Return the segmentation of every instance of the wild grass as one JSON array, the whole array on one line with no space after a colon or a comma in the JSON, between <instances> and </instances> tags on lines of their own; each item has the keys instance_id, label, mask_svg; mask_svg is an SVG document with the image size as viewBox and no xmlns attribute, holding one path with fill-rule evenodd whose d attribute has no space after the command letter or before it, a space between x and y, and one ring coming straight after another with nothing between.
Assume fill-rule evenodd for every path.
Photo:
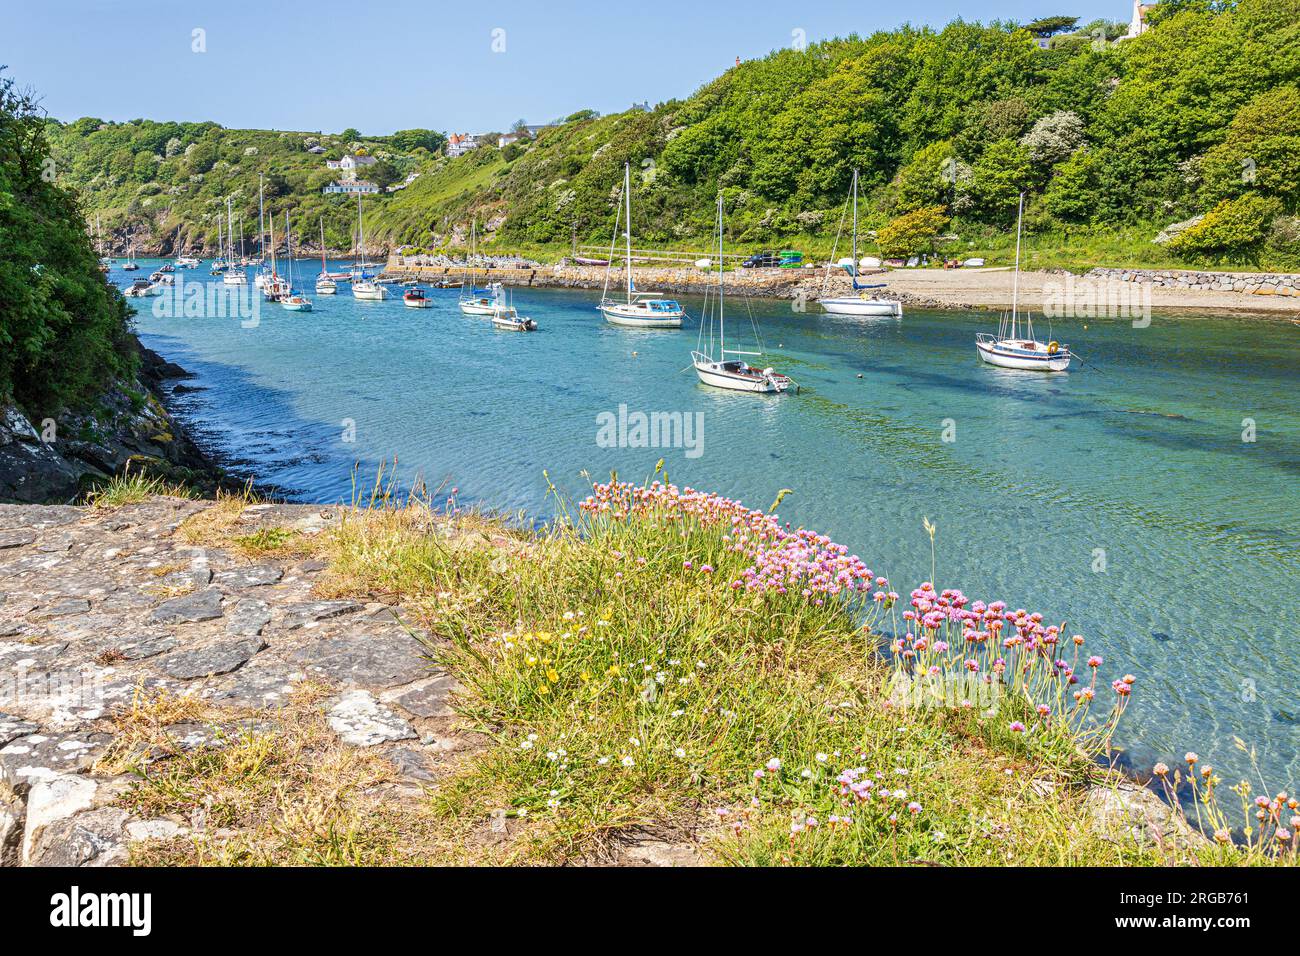
<instances>
[{"instance_id":1,"label":"wild grass","mask_svg":"<svg viewBox=\"0 0 1300 956\"><path fill-rule=\"evenodd\" d=\"M187 498L198 497L192 488L179 483L169 482L159 476L149 477L139 467L133 471L129 462L122 473L111 478L90 490L87 495L89 503L98 508L113 508L140 503L156 496Z\"/></svg>"},{"instance_id":2,"label":"wild grass","mask_svg":"<svg viewBox=\"0 0 1300 956\"><path fill-rule=\"evenodd\" d=\"M1133 865L1294 859L1296 850L1229 851L1190 838L1136 840L1098 825L1091 794L1119 780L1100 763L1133 682L1096 689L1095 667L1076 661L1081 681L1054 664L1042 621L1013 615L994 630L1002 639L1019 635L1021 647L970 655L989 664L1005 656L992 704L913 702L914 682L953 655L935 642L892 647L884 634L923 633L919 619L900 627L890 587L822 536L772 532L776 522L731 502L657 483L649 489L605 485L574 514L560 502L561 519L513 549L486 543L482 529L436 513L417 501L381 501L347 516L331 545L335 587L400 595L440 644L439 657L465 688L457 703L461 715L493 741L438 792L433 805L448 833L461 841L495 819L509 821L511 838L496 859L556 863L618 858L620 845L650 831L701 845L713 860L735 864L908 864ZM920 600L937 603L942 595L920 588Z\"/></svg>"}]
</instances>

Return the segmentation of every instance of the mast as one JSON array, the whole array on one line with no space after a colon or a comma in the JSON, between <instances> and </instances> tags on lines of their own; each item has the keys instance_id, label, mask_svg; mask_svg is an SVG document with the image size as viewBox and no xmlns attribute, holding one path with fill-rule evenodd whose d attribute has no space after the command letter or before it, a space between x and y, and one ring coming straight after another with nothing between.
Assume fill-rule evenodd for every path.
<instances>
[{"instance_id":1,"label":"mast","mask_svg":"<svg viewBox=\"0 0 1300 956\"><path fill-rule=\"evenodd\" d=\"M857 283L858 251L858 194L859 172L855 167L853 174L852 186L853 196L853 229L852 244L853 266L851 275L855 288Z\"/></svg>"},{"instance_id":2,"label":"mast","mask_svg":"<svg viewBox=\"0 0 1300 956\"><path fill-rule=\"evenodd\" d=\"M322 276L326 275L327 271L325 244L325 238L323 220L323 215L320 219L321 250L322 266Z\"/></svg>"},{"instance_id":3,"label":"mast","mask_svg":"<svg viewBox=\"0 0 1300 956\"><path fill-rule=\"evenodd\" d=\"M233 263L235 258L234 247L234 225L231 196L227 196L227 202L228 224L227 237L230 253L228 263Z\"/></svg>"},{"instance_id":4,"label":"mast","mask_svg":"<svg viewBox=\"0 0 1300 956\"><path fill-rule=\"evenodd\" d=\"M365 271L366 261L364 251L364 229L362 217L362 202L361 193L357 192L358 208L358 252L360 260L363 281L365 278Z\"/></svg>"},{"instance_id":5,"label":"mast","mask_svg":"<svg viewBox=\"0 0 1300 956\"><path fill-rule=\"evenodd\" d=\"M291 231L289 213L286 208L285 214L286 226L286 253L288 264L288 276L289 290L292 295L293 289L293 262L291 246Z\"/></svg>"},{"instance_id":6,"label":"mast","mask_svg":"<svg viewBox=\"0 0 1300 956\"><path fill-rule=\"evenodd\" d=\"M723 274L724 270L723 247L723 196L720 187L717 200L718 222L718 275L719 279L718 288L718 305L720 348L719 360L725 362L726 351L725 344L724 289Z\"/></svg>"},{"instance_id":7,"label":"mast","mask_svg":"<svg viewBox=\"0 0 1300 956\"><path fill-rule=\"evenodd\" d=\"M275 254L276 250L274 231L275 218L272 214L268 219L270 229L271 251L271 274L273 279L277 279L276 260Z\"/></svg>"},{"instance_id":8,"label":"mast","mask_svg":"<svg viewBox=\"0 0 1300 956\"><path fill-rule=\"evenodd\" d=\"M259 174L259 255L264 261L266 256L265 242L266 236L266 229L264 207L264 202L263 175Z\"/></svg>"},{"instance_id":9,"label":"mast","mask_svg":"<svg viewBox=\"0 0 1300 956\"><path fill-rule=\"evenodd\" d=\"M630 190L630 161L625 163L626 233L626 263L627 285L627 301L630 306L632 300L632 291L633 285L631 265L631 213Z\"/></svg>"},{"instance_id":10,"label":"mast","mask_svg":"<svg viewBox=\"0 0 1300 956\"><path fill-rule=\"evenodd\" d=\"M1021 246L1021 231L1023 215L1024 193L1020 192L1019 199L1016 240L1015 267L1013 282L1013 292L1012 331L1011 336L1014 340L1017 336L1018 283L1020 268Z\"/></svg>"}]
</instances>

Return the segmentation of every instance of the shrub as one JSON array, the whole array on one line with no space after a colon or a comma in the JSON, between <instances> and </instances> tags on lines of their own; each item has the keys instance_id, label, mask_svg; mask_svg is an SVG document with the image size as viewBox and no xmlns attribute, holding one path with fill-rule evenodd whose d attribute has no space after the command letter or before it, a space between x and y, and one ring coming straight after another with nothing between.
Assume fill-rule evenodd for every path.
<instances>
[{"instance_id":1,"label":"shrub","mask_svg":"<svg viewBox=\"0 0 1300 956\"><path fill-rule=\"evenodd\" d=\"M948 225L949 219L945 206L928 206L905 214L892 220L878 231L877 240L882 255L889 257L906 257L930 251L933 247L934 239Z\"/></svg>"},{"instance_id":2,"label":"shrub","mask_svg":"<svg viewBox=\"0 0 1300 956\"><path fill-rule=\"evenodd\" d=\"M1200 223L1178 234L1168 244L1172 251L1183 257L1205 254L1224 256L1248 256L1257 251L1269 233L1270 226L1281 210L1281 203L1276 199L1251 193L1235 199L1224 200L1212 209Z\"/></svg>"}]
</instances>

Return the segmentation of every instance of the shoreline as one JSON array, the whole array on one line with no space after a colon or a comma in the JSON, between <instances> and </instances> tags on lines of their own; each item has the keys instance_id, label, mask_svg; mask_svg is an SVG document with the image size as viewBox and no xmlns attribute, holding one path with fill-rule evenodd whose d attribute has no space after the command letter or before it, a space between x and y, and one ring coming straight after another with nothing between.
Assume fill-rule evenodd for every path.
<instances>
[{"instance_id":1,"label":"shoreline","mask_svg":"<svg viewBox=\"0 0 1300 956\"><path fill-rule=\"evenodd\" d=\"M1128 315L1143 310L1239 313L1290 319L1300 324L1300 295L1269 295L1158 286L1046 271L1020 272L1018 302L1030 312L1041 312L1048 304L1072 294L1081 301L1074 314L1082 318ZM1013 271L1007 266L978 269L911 269L875 272L861 276L866 283L885 282L884 295L916 308L957 309L1010 309L1015 295ZM847 275L826 275L823 269L735 271L726 277L728 294L787 300L803 299L812 307L819 295L849 295L853 292ZM475 273L481 282L500 281L507 285L596 291L605 287L606 268L597 266L559 265ZM633 266L633 276L639 288L675 295L702 295L716 289L716 279L698 269ZM448 266L413 266L390 256L382 275L396 280L458 278L464 270Z\"/></svg>"}]
</instances>

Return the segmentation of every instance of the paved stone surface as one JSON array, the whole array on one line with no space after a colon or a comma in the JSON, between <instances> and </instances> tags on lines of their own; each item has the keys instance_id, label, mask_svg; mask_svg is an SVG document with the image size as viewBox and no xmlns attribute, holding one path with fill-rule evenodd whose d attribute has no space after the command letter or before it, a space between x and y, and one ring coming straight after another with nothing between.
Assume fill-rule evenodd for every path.
<instances>
[{"instance_id":1,"label":"paved stone surface","mask_svg":"<svg viewBox=\"0 0 1300 956\"><path fill-rule=\"evenodd\" d=\"M312 674L320 675L349 686L386 688L409 683L430 673L431 665L425 658L425 648L398 628L386 628L379 633L356 632L325 639L303 647L293 653L293 659Z\"/></svg>"},{"instance_id":2,"label":"paved stone surface","mask_svg":"<svg viewBox=\"0 0 1300 956\"><path fill-rule=\"evenodd\" d=\"M253 637L260 635L263 629L272 619L270 607L265 601L253 598L245 598L238 601L227 615L226 630L228 634Z\"/></svg>"},{"instance_id":3,"label":"paved stone surface","mask_svg":"<svg viewBox=\"0 0 1300 956\"><path fill-rule=\"evenodd\" d=\"M170 839L200 831L177 819L134 819L114 800L129 781L95 764L112 742L112 717L144 695L191 695L231 716L167 726L168 745L140 744L135 758L148 762L173 760L178 752L221 746L243 732L274 733L281 727L279 711L305 681L331 689L322 710L329 727L349 746L368 747L393 766L394 781L427 784L455 753L454 736L431 735L423 721L447 719L454 682L426 659L426 648L402 627L402 610L377 602L320 598L313 590L328 565L320 558L270 556L253 561L224 548L190 543L176 529L212 503L159 498L116 508L0 506L0 863L94 866L124 863L131 842ZM277 526L308 536L322 533L341 516L336 509L286 504L249 507L237 518L236 535Z\"/></svg>"},{"instance_id":4,"label":"paved stone surface","mask_svg":"<svg viewBox=\"0 0 1300 956\"><path fill-rule=\"evenodd\" d=\"M387 742L414 739L416 735L410 724L391 709L381 703L369 692L362 690L349 691L330 701L327 707L327 721L343 742L356 746L367 747Z\"/></svg>"},{"instance_id":5,"label":"paved stone surface","mask_svg":"<svg viewBox=\"0 0 1300 956\"><path fill-rule=\"evenodd\" d=\"M399 706L417 717L428 718L450 717L454 712L447 698L456 686L454 679L445 673L427 680L423 680L409 686L386 692L381 695L384 700Z\"/></svg>"},{"instance_id":6,"label":"paved stone surface","mask_svg":"<svg viewBox=\"0 0 1300 956\"><path fill-rule=\"evenodd\" d=\"M258 637L243 640L223 642L207 647L175 653L159 662L160 669L169 676L184 680L225 674L240 668L268 645Z\"/></svg>"},{"instance_id":7,"label":"paved stone surface","mask_svg":"<svg viewBox=\"0 0 1300 956\"><path fill-rule=\"evenodd\" d=\"M204 590L166 600L153 611L149 618L151 622L163 624L201 621L219 618L222 613L222 592L214 588Z\"/></svg>"}]
</instances>

